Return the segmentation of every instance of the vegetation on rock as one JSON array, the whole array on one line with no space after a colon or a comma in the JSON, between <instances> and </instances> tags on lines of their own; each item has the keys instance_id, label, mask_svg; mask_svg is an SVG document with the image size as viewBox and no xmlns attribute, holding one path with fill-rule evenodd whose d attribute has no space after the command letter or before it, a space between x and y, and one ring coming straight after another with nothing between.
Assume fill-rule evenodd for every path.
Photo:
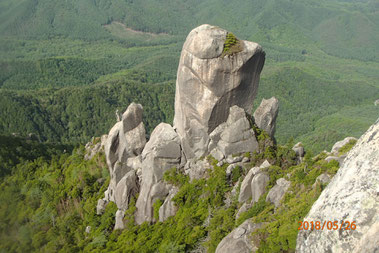
<instances>
[{"instance_id":1,"label":"vegetation on rock","mask_svg":"<svg viewBox=\"0 0 379 253\"><path fill-rule=\"evenodd\" d=\"M243 50L242 46L241 41L237 39L233 33L228 32L226 36L226 41L225 39L223 51L221 57L224 57L228 55L232 55L235 53L241 52Z\"/></svg>"}]
</instances>

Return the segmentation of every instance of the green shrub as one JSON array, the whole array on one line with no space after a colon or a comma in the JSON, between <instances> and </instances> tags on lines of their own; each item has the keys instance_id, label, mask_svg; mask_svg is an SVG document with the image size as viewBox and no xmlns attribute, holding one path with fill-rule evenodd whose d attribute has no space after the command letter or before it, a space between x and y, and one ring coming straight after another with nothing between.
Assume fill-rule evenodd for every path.
<instances>
[{"instance_id":1,"label":"green shrub","mask_svg":"<svg viewBox=\"0 0 379 253\"><path fill-rule=\"evenodd\" d=\"M232 182L234 183L238 181L242 174L242 168L239 166L235 166L237 167L233 168L231 178Z\"/></svg>"},{"instance_id":2,"label":"green shrub","mask_svg":"<svg viewBox=\"0 0 379 253\"><path fill-rule=\"evenodd\" d=\"M163 178L165 181L169 183L179 187L183 185L187 182L189 181L189 177L180 172L176 167L173 167L165 172Z\"/></svg>"},{"instance_id":3,"label":"green shrub","mask_svg":"<svg viewBox=\"0 0 379 253\"><path fill-rule=\"evenodd\" d=\"M350 151L353 147L356 144L357 140L350 140L349 142L342 147L340 148L339 152L339 156L343 155Z\"/></svg>"},{"instance_id":4,"label":"green shrub","mask_svg":"<svg viewBox=\"0 0 379 253\"><path fill-rule=\"evenodd\" d=\"M156 221L160 220L159 219L159 210L163 203L163 201L159 199L158 199L154 202L153 207L153 216Z\"/></svg>"},{"instance_id":5,"label":"green shrub","mask_svg":"<svg viewBox=\"0 0 379 253\"><path fill-rule=\"evenodd\" d=\"M223 57L227 55L231 55L235 53L239 52L243 50L241 42L237 39L233 33L228 32L224 43L223 53L222 53L221 57Z\"/></svg>"}]
</instances>

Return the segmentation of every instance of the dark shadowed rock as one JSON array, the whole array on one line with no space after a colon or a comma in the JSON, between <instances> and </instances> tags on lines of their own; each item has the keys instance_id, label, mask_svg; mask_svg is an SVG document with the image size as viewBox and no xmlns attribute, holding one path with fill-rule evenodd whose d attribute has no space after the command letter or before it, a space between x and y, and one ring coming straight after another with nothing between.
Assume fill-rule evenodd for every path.
<instances>
[{"instance_id":1,"label":"dark shadowed rock","mask_svg":"<svg viewBox=\"0 0 379 253\"><path fill-rule=\"evenodd\" d=\"M255 111L253 116L258 127L264 130L269 134L271 138L273 138L275 133L276 127L276 119L278 114L279 106L279 100L274 97L273 97L269 99L263 99L260 105Z\"/></svg>"},{"instance_id":2,"label":"dark shadowed rock","mask_svg":"<svg viewBox=\"0 0 379 253\"><path fill-rule=\"evenodd\" d=\"M174 127L180 136L186 158L200 157L207 154L208 150L209 134L218 126L227 120L230 106L237 105L246 111L250 113L258 88L259 76L264 64L265 55L261 47L256 43L245 41L240 41L241 51L237 53L223 57L221 56L226 38L227 31L217 27L208 25L202 25L191 31L184 44L180 59L177 75L175 105Z\"/></svg>"},{"instance_id":3,"label":"dark shadowed rock","mask_svg":"<svg viewBox=\"0 0 379 253\"><path fill-rule=\"evenodd\" d=\"M343 164L331 181L321 194L317 201L313 205L310 211L304 220L307 221L323 221L328 220L341 222L344 221L355 222L356 230L326 230L321 232L314 230L300 230L297 239L297 252L358 252L373 253L379 251L378 237L379 227L379 183L378 179L379 171L379 119L374 125L370 127L366 133L362 135L353 148L349 152Z\"/></svg>"}]
</instances>

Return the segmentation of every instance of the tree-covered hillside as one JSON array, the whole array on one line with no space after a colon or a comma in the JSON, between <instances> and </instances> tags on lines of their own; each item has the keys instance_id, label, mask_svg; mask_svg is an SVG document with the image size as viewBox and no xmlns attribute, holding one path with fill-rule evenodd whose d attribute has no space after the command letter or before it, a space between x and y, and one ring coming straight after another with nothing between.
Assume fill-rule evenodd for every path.
<instances>
[{"instance_id":1,"label":"tree-covered hillside","mask_svg":"<svg viewBox=\"0 0 379 253\"><path fill-rule=\"evenodd\" d=\"M248 163L234 168L228 177L226 173L227 163L221 165L211 155L205 158L211 165L205 178L191 180L181 170L174 167L166 172L164 176L165 182L175 185L179 190L173 199L178 209L177 213L163 222L145 223L138 225L134 224L135 198L131 200L124 218L125 230L114 230L114 216L117 206L111 201L101 216L96 214L97 200L103 197L110 178L103 152L98 153L90 160L83 159L86 152L83 146L70 150L65 150L58 146L41 147L40 143L31 140L25 145L20 145L22 138L7 138L7 143L15 140L15 145L0 145L0 161L11 152L16 161L11 173L0 178L0 252L192 252L214 252L217 246L224 236L248 219L265 223L254 235L260 243L259 252L294 252L299 223L305 216L326 185L315 179L323 173L332 176L338 171L339 163L334 160L328 162L324 160L327 155L323 153L313 158L310 152L304 157L303 162L298 163L296 153L291 149L293 142L283 146L269 145L268 134L256 129L260 145L258 151L242 154L250 159ZM242 205L238 200L242 180L253 166L259 166L265 159L273 165L262 170L270 176L266 190L252 208L237 214ZM276 207L265 199L269 190L274 186L278 178L286 178L290 184L290 188L285 194L280 206ZM46 150L45 155L37 158L23 155L19 153L20 146L24 149L29 145L29 150L40 154L40 148ZM355 143L349 143L340 149L340 156L350 150ZM162 202L157 201L154 205L155 215Z\"/></svg>"}]
</instances>

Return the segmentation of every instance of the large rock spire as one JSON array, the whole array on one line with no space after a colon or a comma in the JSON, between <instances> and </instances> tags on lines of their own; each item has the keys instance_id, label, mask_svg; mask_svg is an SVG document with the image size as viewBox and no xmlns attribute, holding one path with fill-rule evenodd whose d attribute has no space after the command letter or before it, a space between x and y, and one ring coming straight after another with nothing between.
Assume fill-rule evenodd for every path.
<instances>
[{"instance_id":1,"label":"large rock spire","mask_svg":"<svg viewBox=\"0 0 379 253\"><path fill-rule=\"evenodd\" d=\"M254 99L257 93L260 74L265 60L265 54L260 45L253 42L238 40L234 49L230 54L224 52L228 33L226 30L210 25L201 25L190 32L184 44L177 73L174 126L180 136L183 150L187 159L203 156L208 152L209 134L219 125L227 120L229 113L229 108L236 105L244 109L247 114L251 112Z\"/></svg>"}]
</instances>

